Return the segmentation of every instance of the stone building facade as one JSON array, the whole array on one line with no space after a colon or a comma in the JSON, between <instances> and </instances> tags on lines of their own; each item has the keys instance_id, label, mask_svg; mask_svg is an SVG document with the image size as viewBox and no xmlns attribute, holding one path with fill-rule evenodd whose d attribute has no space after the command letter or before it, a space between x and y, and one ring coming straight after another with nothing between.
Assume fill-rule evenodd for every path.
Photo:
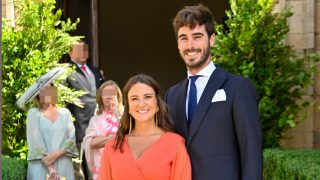
<instances>
[{"instance_id":1,"label":"stone building facade","mask_svg":"<svg viewBox=\"0 0 320 180\"><path fill-rule=\"evenodd\" d=\"M301 54L307 54L311 53L316 52L320 53L320 0L279 0L275 10L285 8L291 8L294 14L288 21L290 27L290 31L287 36L286 43L293 45ZM304 98L310 100L313 104L308 108L304 110L308 112L308 117L304 121L300 123L294 128L285 133L285 138L282 140L281 145L288 148L320 148L320 72L314 77L314 85L306 90L306 94ZM318 63L316 68L320 71L320 63Z\"/></svg>"},{"instance_id":2,"label":"stone building facade","mask_svg":"<svg viewBox=\"0 0 320 180\"><path fill-rule=\"evenodd\" d=\"M294 14L289 20L290 31L285 42L292 45L302 54L308 54L314 52L320 53L320 0L278 0L274 11L287 7L291 8ZM282 140L281 144L283 147L294 148L320 148L320 73L314 77L314 85L307 90L306 93L305 98L310 100L315 103L307 109L308 115L307 119L301 123L296 126L298 127L291 129L284 134L286 138ZM14 20L14 15L13 0L2 0L2 16L12 20ZM317 63L318 69L320 72L320 63Z\"/></svg>"}]
</instances>

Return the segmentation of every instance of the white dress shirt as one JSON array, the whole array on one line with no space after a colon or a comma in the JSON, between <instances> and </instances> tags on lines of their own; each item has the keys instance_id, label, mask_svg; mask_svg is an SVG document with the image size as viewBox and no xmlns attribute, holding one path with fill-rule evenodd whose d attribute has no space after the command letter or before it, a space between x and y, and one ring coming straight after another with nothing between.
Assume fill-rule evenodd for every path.
<instances>
[{"instance_id":1,"label":"white dress shirt","mask_svg":"<svg viewBox=\"0 0 320 180\"><path fill-rule=\"evenodd\" d=\"M210 61L210 63L204 68L196 74L200 76L195 82L196 87L197 91L197 103L198 103L205 88L207 84L209 79L213 72L216 68L216 67L212 61ZM189 77L195 75L192 75L188 70L188 78L189 80L187 93L186 98L186 115L188 119L188 100L190 87L191 81Z\"/></svg>"},{"instance_id":2,"label":"white dress shirt","mask_svg":"<svg viewBox=\"0 0 320 180\"><path fill-rule=\"evenodd\" d=\"M91 70L90 69L86 64L82 65L72 60L84 73L85 74L87 73L85 72L84 71L81 67L84 66L86 67L86 70L89 76L93 75L92 74Z\"/></svg>"}]
</instances>

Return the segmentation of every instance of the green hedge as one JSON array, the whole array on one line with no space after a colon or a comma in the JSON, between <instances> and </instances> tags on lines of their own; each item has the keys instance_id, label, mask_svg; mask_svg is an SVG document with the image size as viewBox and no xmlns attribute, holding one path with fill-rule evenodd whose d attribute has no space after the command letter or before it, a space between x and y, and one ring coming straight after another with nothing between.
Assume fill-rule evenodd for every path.
<instances>
[{"instance_id":1,"label":"green hedge","mask_svg":"<svg viewBox=\"0 0 320 180\"><path fill-rule=\"evenodd\" d=\"M304 180L320 180L320 150L295 150L273 149L264 149L264 159L263 180L281 180L285 179ZM22 180L26 179L27 167L27 161L25 160L15 158L11 158L7 156L2 156L2 180Z\"/></svg>"},{"instance_id":2,"label":"green hedge","mask_svg":"<svg viewBox=\"0 0 320 180\"><path fill-rule=\"evenodd\" d=\"M306 150L308 149L302 150L291 150L285 149L287 150L281 149L264 149L264 165L263 180L280 180L284 179L303 180L320 180L320 150Z\"/></svg>"},{"instance_id":3,"label":"green hedge","mask_svg":"<svg viewBox=\"0 0 320 180\"><path fill-rule=\"evenodd\" d=\"M24 180L26 179L27 171L27 161L22 159L15 158L11 158L7 156L2 156L2 179L5 180Z\"/></svg>"}]
</instances>

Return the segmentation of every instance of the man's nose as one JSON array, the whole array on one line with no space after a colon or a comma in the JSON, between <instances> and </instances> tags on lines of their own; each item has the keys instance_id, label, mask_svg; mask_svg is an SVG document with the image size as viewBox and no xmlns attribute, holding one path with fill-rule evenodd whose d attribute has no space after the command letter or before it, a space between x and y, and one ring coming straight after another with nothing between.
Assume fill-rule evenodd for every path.
<instances>
[{"instance_id":1,"label":"man's nose","mask_svg":"<svg viewBox=\"0 0 320 180\"><path fill-rule=\"evenodd\" d=\"M187 44L187 49L191 49L194 48L194 41L191 39L187 41L186 46Z\"/></svg>"}]
</instances>

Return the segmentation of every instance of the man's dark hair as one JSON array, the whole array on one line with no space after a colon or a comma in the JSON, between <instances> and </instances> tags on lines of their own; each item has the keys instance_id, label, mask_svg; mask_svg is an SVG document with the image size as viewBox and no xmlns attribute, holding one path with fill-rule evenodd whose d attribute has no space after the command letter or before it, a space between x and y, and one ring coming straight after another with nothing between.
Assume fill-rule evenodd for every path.
<instances>
[{"instance_id":1,"label":"man's dark hair","mask_svg":"<svg viewBox=\"0 0 320 180\"><path fill-rule=\"evenodd\" d=\"M209 37L214 33L214 18L209 8L201 4L194 6L186 6L178 12L174 19L173 20L173 26L175 33L177 39L178 35L178 29L184 26L187 26L193 29L197 26L195 25L200 25L200 26L204 24L205 26L206 31Z\"/></svg>"}]
</instances>

